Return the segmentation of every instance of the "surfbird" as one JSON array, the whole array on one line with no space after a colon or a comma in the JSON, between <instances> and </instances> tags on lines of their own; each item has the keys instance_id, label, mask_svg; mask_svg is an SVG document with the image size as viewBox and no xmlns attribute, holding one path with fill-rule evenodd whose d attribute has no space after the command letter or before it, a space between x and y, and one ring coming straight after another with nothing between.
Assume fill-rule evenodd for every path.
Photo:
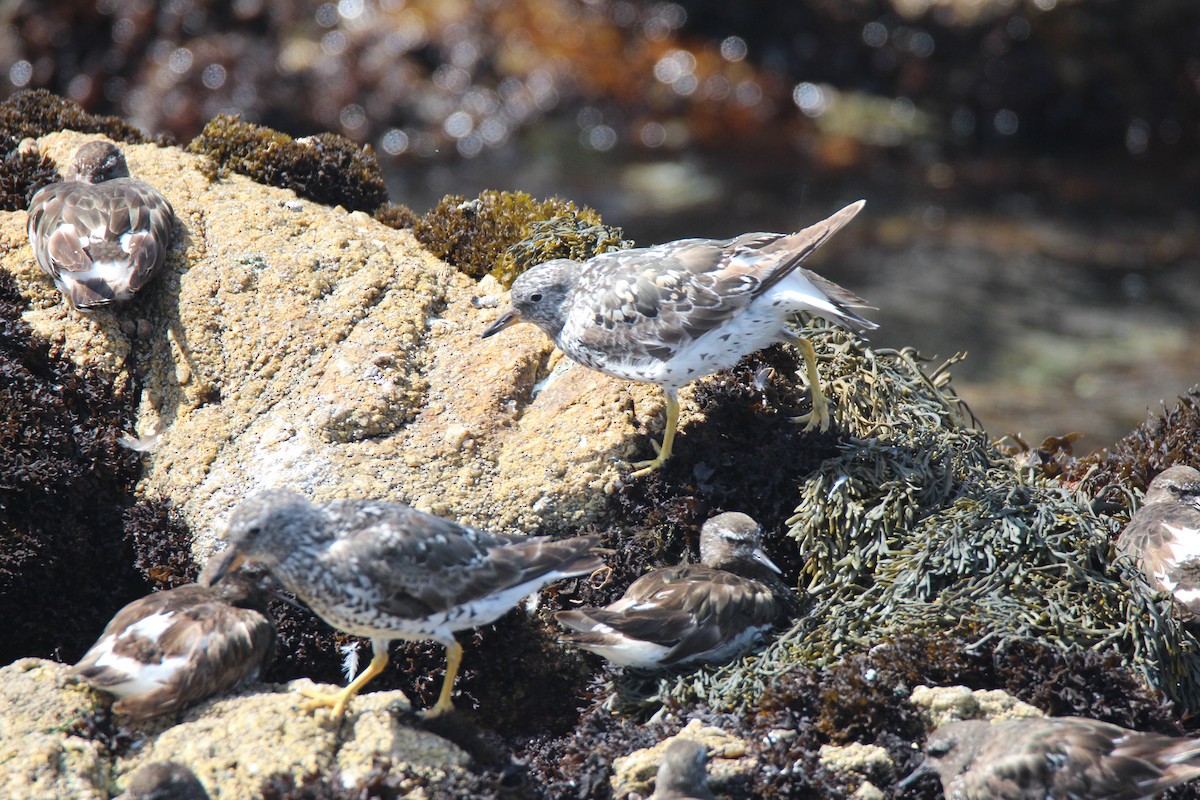
<instances>
[{"instance_id":1,"label":"surfbird","mask_svg":"<svg viewBox=\"0 0 1200 800\"><path fill-rule=\"evenodd\" d=\"M426 716L436 716L452 709L451 693L463 652L453 633L491 623L542 586L559 579L591 573L603 566L603 560L593 550L600 538L594 535L554 541L546 537L492 534L454 523L395 502L343 500L320 506L289 490L273 489L249 498L236 508L228 528L229 543L221 571L245 561L262 566L334 628L372 640L373 656L369 666L343 689L334 693L306 691L308 710L327 706L340 718L352 697L386 667L390 640L437 641L447 650L447 668L439 698Z\"/></svg>"},{"instance_id":2,"label":"surfbird","mask_svg":"<svg viewBox=\"0 0 1200 800\"><path fill-rule=\"evenodd\" d=\"M1188 466L1175 465L1157 475L1149 485L1143 505L1132 517L1117 541L1117 553L1131 556L1152 586L1172 594L1177 602L1193 614L1200 614L1200 471Z\"/></svg>"},{"instance_id":3,"label":"surfbird","mask_svg":"<svg viewBox=\"0 0 1200 800\"><path fill-rule=\"evenodd\" d=\"M275 627L265 607L270 595L261 584L262 577L241 570L225 577L219 586L207 586L208 567L199 582L152 594L128 604L117 613L73 670L95 689L117 696L113 710L136 721L183 709L188 705L258 679L274 655Z\"/></svg>"},{"instance_id":4,"label":"surfbird","mask_svg":"<svg viewBox=\"0 0 1200 800\"><path fill-rule=\"evenodd\" d=\"M649 800L716 800L708 785L706 769L707 751L703 745L693 740L677 737L667 746L655 780L655 789Z\"/></svg>"},{"instance_id":5,"label":"surfbird","mask_svg":"<svg viewBox=\"0 0 1200 800\"><path fill-rule=\"evenodd\" d=\"M653 671L691 663L723 661L745 650L771 628L787 605L780 592L787 590L778 579L779 568L760 550L761 527L746 514L731 512L713 517L702 526L700 545L701 564L685 564L651 571L634 581L619 600L603 608L589 607L558 612L556 620L571 631L564 640L596 653L615 664Z\"/></svg>"},{"instance_id":6,"label":"surfbird","mask_svg":"<svg viewBox=\"0 0 1200 800\"><path fill-rule=\"evenodd\" d=\"M852 219L865 205L862 200L795 234L749 233L727 240L685 239L656 246L600 254L583 263L559 258L530 268L512 283L510 308L482 332L484 339L517 322L530 322L542 329L569 358L585 366L619 378L657 384L665 393L667 414L663 441L654 459L636 463L635 478L659 468L670 457L679 416L678 390L695 379L733 366L744 356L781 340L794 344L804 357L812 407L809 414L796 418L809 429L827 430L830 424L829 405L821 389L813 346L787 325L796 316L816 316L860 331L878 327L852 310L869 307L860 297L799 265L817 248Z\"/></svg>"},{"instance_id":7,"label":"surfbird","mask_svg":"<svg viewBox=\"0 0 1200 800\"><path fill-rule=\"evenodd\" d=\"M992 723L979 720L958 721L944 724L931 734L925 747L926 761L899 785L910 786L924 774L938 773L946 797L952 800L1026 800L1054 798L1103 798L1107 800L1135 800L1150 798L1170 788L1200 776L1200 741L1135 731L1084 717L1014 719Z\"/></svg>"},{"instance_id":8,"label":"surfbird","mask_svg":"<svg viewBox=\"0 0 1200 800\"><path fill-rule=\"evenodd\" d=\"M64 181L44 187L30 201L27 232L38 264L52 279L71 307L85 312L118 301L127 300L145 286L162 267L171 238L173 208L157 189L131 177L123 153L108 141L92 141L78 148Z\"/></svg>"}]
</instances>

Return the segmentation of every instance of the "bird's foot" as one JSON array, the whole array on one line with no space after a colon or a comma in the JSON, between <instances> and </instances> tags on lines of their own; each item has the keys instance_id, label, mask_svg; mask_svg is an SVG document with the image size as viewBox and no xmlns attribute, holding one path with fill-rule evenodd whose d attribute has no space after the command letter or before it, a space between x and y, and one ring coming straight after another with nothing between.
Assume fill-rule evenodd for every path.
<instances>
[{"instance_id":1,"label":"bird's foot","mask_svg":"<svg viewBox=\"0 0 1200 800\"><path fill-rule=\"evenodd\" d=\"M826 431L830 428L831 420L827 401L822 393L817 390L812 393L812 409L808 413L790 418L793 423L805 423L804 431L818 430L822 432Z\"/></svg>"},{"instance_id":2,"label":"bird's foot","mask_svg":"<svg viewBox=\"0 0 1200 800\"><path fill-rule=\"evenodd\" d=\"M634 462L630 465L636 468L635 471L630 474L630 478L638 478L649 474L657 470L667 461L670 456L670 452L664 452L662 447L656 442L652 440L651 443L657 455L654 459Z\"/></svg>"},{"instance_id":3,"label":"bird's foot","mask_svg":"<svg viewBox=\"0 0 1200 800\"><path fill-rule=\"evenodd\" d=\"M304 688L300 689L300 694L309 699L301 704L304 711L310 714L320 708L330 708L334 717L341 718L347 709L349 701L357 692L347 691L348 687L336 692L327 692L316 689Z\"/></svg>"},{"instance_id":4,"label":"bird's foot","mask_svg":"<svg viewBox=\"0 0 1200 800\"><path fill-rule=\"evenodd\" d=\"M453 703L447 698L440 699L435 705L417 713L422 719L436 719L454 710Z\"/></svg>"}]
</instances>

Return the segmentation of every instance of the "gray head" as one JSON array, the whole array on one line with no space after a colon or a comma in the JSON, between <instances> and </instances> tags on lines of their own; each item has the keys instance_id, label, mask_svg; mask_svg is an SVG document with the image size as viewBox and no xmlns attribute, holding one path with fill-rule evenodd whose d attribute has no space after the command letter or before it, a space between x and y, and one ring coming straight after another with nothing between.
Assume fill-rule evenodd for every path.
<instances>
[{"instance_id":1,"label":"gray head","mask_svg":"<svg viewBox=\"0 0 1200 800\"><path fill-rule=\"evenodd\" d=\"M271 489L249 497L238 506L231 517L227 531L228 548L205 567L206 578L214 585L230 571L244 562L270 571L285 557L302 544L319 541L326 535L324 517L320 509L295 492L282 489Z\"/></svg>"},{"instance_id":2,"label":"gray head","mask_svg":"<svg viewBox=\"0 0 1200 800\"><path fill-rule=\"evenodd\" d=\"M726 512L710 518L702 526L700 540L700 555L702 564L717 569L723 569L744 574L763 573L767 570L776 574L783 572L769 558L761 548L761 526L748 515L737 512Z\"/></svg>"},{"instance_id":3,"label":"gray head","mask_svg":"<svg viewBox=\"0 0 1200 800\"><path fill-rule=\"evenodd\" d=\"M203 785L189 769L175 762L166 761L150 763L137 770L130 779L124 793L116 800L208 800L209 796Z\"/></svg>"},{"instance_id":4,"label":"gray head","mask_svg":"<svg viewBox=\"0 0 1200 800\"><path fill-rule=\"evenodd\" d=\"M1181 500L1195 504L1200 504L1200 471L1188 466L1175 465L1158 474L1149 484L1144 501L1144 505Z\"/></svg>"},{"instance_id":5,"label":"gray head","mask_svg":"<svg viewBox=\"0 0 1200 800\"><path fill-rule=\"evenodd\" d=\"M899 783L898 787L907 787L928 774L939 774L944 787L956 776L970 769L981 751L991 730L991 723L983 720L952 721L940 726L928 737L925 747L925 760L916 770Z\"/></svg>"},{"instance_id":6,"label":"gray head","mask_svg":"<svg viewBox=\"0 0 1200 800\"><path fill-rule=\"evenodd\" d=\"M93 184L117 178L128 178L130 174L123 154L115 145L106 141L93 141L79 147L75 155L67 178Z\"/></svg>"},{"instance_id":7,"label":"gray head","mask_svg":"<svg viewBox=\"0 0 1200 800\"><path fill-rule=\"evenodd\" d=\"M707 784L707 775L705 767L707 755L706 748L698 742L683 738L675 738L667 747L657 773L652 800L683 800L683 798L694 798L701 800L714 797Z\"/></svg>"},{"instance_id":8,"label":"gray head","mask_svg":"<svg viewBox=\"0 0 1200 800\"><path fill-rule=\"evenodd\" d=\"M565 322L567 310L566 306L579 276L580 263L569 259L555 259L533 267L518 276L511 287L510 299L511 307L482 333L482 338L486 338L518 322L529 322L536 325L553 338L557 338Z\"/></svg>"}]
</instances>

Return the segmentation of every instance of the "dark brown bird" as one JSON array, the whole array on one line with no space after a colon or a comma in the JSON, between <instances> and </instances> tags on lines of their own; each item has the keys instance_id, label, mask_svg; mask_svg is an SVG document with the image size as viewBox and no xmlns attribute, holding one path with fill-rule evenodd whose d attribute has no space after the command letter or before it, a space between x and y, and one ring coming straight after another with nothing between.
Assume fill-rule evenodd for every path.
<instances>
[{"instance_id":1,"label":"dark brown bird","mask_svg":"<svg viewBox=\"0 0 1200 800\"><path fill-rule=\"evenodd\" d=\"M632 583L622 598L603 608L590 607L558 612L556 620L571 630L563 639L620 665L653 670L689 663L723 661L746 649L773 626L785 606L773 584L780 569L760 549L761 527L745 514L730 512L711 517L702 527L700 544L701 564L687 564L650 571Z\"/></svg>"},{"instance_id":2,"label":"dark brown bird","mask_svg":"<svg viewBox=\"0 0 1200 800\"><path fill-rule=\"evenodd\" d=\"M1142 800L1200 776L1200 741L1135 731L1099 721L1075 717L1015 719L992 723L976 720L952 722L937 728L925 744L926 762L899 785L908 786L923 775L935 772L940 776L946 800Z\"/></svg>"},{"instance_id":3,"label":"dark brown bird","mask_svg":"<svg viewBox=\"0 0 1200 800\"><path fill-rule=\"evenodd\" d=\"M341 717L350 701L388 663L388 645L391 640L437 641L447 648L447 669L439 699L426 716L436 716L452 709L451 693L463 652L453 633L492 623L540 587L563 578L586 574L603 567L603 560L593 551L600 537L587 535L554 542L546 537L491 534L427 514L397 502L342 500L318 507L294 492L276 489L249 498L236 509L229 524L229 546L213 577L244 561L266 569L329 624L348 633L372 639L373 657L368 667L345 688L335 693L310 692L309 710L325 706Z\"/></svg>"},{"instance_id":4,"label":"dark brown bird","mask_svg":"<svg viewBox=\"0 0 1200 800\"><path fill-rule=\"evenodd\" d=\"M42 188L32 198L28 214L28 234L38 265L49 275L72 307L86 312L117 301L127 300L145 286L162 267L170 241L173 217L172 207L159 191L144 182L131 178L123 153L108 141L92 141L78 148L65 181Z\"/></svg>"},{"instance_id":5,"label":"dark brown bird","mask_svg":"<svg viewBox=\"0 0 1200 800\"><path fill-rule=\"evenodd\" d=\"M1157 475L1149 485L1143 505L1132 517L1117 541L1117 553L1131 556L1152 586L1173 595L1177 602L1193 614L1200 614L1200 471L1188 466L1175 465Z\"/></svg>"},{"instance_id":6,"label":"dark brown bird","mask_svg":"<svg viewBox=\"0 0 1200 800\"><path fill-rule=\"evenodd\" d=\"M269 663L274 653L275 628L266 609L268 596L254 576L239 571L217 586L190 584L146 596L123 607L108 624L100 637L74 668L75 673L94 688L117 697L113 710L137 721L180 710L193 703L258 679Z\"/></svg>"},{"instance_id":7,"label":"dark brown bird","mask_svg":"<svg viewBox=\"0 0 1200 800\"><path fill-rule=\"evenodd\" d=\"M210 800L210 796L198 778L187 768L174 761L151 762L137 770L130 778L123 793L117 796L114 800Z\"/></svg>"}]
</instances>

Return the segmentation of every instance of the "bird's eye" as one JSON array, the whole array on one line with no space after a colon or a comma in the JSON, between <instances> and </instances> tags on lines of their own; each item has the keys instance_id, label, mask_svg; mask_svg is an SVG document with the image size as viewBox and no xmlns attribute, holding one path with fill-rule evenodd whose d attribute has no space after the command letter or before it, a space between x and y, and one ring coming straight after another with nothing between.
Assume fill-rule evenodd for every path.
<instances>
[{"instance_id":1,"label":"bird's eye","mask_svg":"<svg viewBox=\"0 0 1200 800\"><path fill-rule=\"evenodd\" d=\"M947 741L937 741L926 746L926 755L936 758L944 756L949 753L952 748L952 743Z\"/></svg>"},{"instance_id":2,"label":"bird's eye","mask_svg":"<svg viewBox=\"0 0 1200 800\"><path fill-rule=\"evenodd\" d=\"M540 293L534 293L530 295L530 301L535 303L539 302L543 299L543 295Z\"/></svg>"}]
</instances>

